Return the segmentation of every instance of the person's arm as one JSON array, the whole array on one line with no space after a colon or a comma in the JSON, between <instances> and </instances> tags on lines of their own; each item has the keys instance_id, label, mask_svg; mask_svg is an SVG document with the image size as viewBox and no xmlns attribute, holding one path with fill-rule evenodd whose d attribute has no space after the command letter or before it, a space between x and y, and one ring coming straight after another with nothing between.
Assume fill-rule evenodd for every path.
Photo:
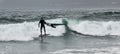
<instances>
[{"instance_id":1,"label":"person's arm","mask_svg":"<svg viewBox=\"0 0 120 54\"><path fill-rule=\"evenodd\" d=\"M38 27L40 27L40 23L41 23L39 20Z\"/></svg>"},{"instance_id":2,"label":"person's arm","mask_svg":"<svg viewBox=\"0 0 120 54\"><path fill-rule=\"evenodd\" d=\"M44 24L47 24L45 20L44 19Z\"/></svg>"}]
</instances>

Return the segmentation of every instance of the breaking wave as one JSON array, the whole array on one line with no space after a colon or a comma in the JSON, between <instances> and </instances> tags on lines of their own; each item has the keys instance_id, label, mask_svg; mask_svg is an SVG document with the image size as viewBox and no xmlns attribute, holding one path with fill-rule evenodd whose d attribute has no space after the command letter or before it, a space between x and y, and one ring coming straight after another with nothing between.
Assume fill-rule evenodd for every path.
<instances>
[{"instance_id":1,"label":"breaking wave","mask_svg":"<svg viewBox=\"0 0 120 54\"><path fill-rule=\"evenodd\" d=\"M116 21L102 22L104 21L100 22L102 21L81 21L77 22L76 20L72 20L68 19L68 20L66 19L68 23L68 27L71 32L76 31L78 33L85 34L86 36L86 34L94 36L99 36L114 35L119 36L120 34L120 22ZM38 26L37 28L38 21L34 22L28 22L13 24L6 24L0 25L0 34L1 32L0 36L0 40L8 41L11 40L17 40L24 41L33 40L33 37L38 37L40 33L39 30ZM62 25L60 26L55 27L57 28L51 28L53 27L46 26L47 33L51 35L49 36L62 36L67 32L65 28L67 26ZM55 19L47 20L47 22L54 23L63 23L62 20L64 19L60 18L62 19Z\"/></svg>"},{"instance_id":2,"label":"breaking wave","mask_svg":"<svg viewBox=\"0 0 120 54\"><path fill-rule=\"evenodd\" d=\"M71 28L69 29L71 29L78 32L83 34L87 34L97 36L95 35L100 36L113 35L120 36L120 31L119 33L120 29L120 22L118 21L107 21L109 22L101 21L80 21L75 23L74 21L70 21L68 26Z\"/></svg>"},{"instance_id":3,"label":"breaking wave","mask_svg":"<svg viewBox=\"0 0 120 54\"><path fill-rule=\"evenodd\" d=\"M33 37L38 37L40 33L39 31L40 31L37 25L38 25L38 21L34 22L27 22L15 24L6 24L0 25L0 40L3 41L17 40L20 41L26 41L33 40ZM65 34L65 30L64 26L57 26L57 28L53 28L48 26L46 26L47 33L51 35L52 36L61 36L64 32ZM46 22L52 21L51 22L51 23L54 22L58 23L56 22L61 23L60 19L55 19L57 20L50 20Z\"/></svg>"}]
</instances>

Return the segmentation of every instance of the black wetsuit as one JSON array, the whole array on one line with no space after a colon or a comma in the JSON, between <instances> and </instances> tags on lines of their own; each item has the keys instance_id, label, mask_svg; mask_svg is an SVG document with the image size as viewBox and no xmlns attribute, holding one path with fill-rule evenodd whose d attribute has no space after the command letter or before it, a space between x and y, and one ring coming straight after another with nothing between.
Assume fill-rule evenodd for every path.
<instances>
[{"instance_id":1,"label":"black wetsuit","mask_svg":"<svg viewBox=\"0 0 120 54\"><path fill-rule=\"evenodd\" d=\"M42 28L44 28L44 33L46 34L45 24L46 24L45 20L41 20L40 19L39 24L41 24L40 31L42 36Z\"/></svg>"},{"instance_id":2,"label":"black wetsuit","mask_svg":"<svg viewBox=\"0 0 120 54\"><path fill-rule=\"evenodd\" d=\"M47 23L43 20L40 20L39 24L40 23L41 23L41 27L45 27L44 23L45 24Z\"/></svg>"}]
</instances>

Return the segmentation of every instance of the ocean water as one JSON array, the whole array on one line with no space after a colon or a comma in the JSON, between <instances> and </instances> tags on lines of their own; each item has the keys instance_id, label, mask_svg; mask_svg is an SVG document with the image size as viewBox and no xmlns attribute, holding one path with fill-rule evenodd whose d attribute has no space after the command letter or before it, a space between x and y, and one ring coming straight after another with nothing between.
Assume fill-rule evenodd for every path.
<instances>
[{"instance_id":1,"label":"ocean water","mask_svg":"<svg viewBox=\"0 0 120 54\"><path fill-rule=\"evenodd\" d=\"M80 9L74 9L72 10L52 10L40 11L34 10L34 11L12 10L0 10L0 54L120 54L119 50L120 50L120 28L120 18L119 20L120 14L120 9ZM54 23L63 24L65 25L60 25L55 28L50 27L46 25L46 30L49 35L45 37L44 38L43 42L40 41L40 38L37 38L39 36L40 32L40 30L38 26L38 22L41 16L47 17L44 19L49 23ZM36 37L37 39L35 39Z\"/></svg>"}]
</instances>

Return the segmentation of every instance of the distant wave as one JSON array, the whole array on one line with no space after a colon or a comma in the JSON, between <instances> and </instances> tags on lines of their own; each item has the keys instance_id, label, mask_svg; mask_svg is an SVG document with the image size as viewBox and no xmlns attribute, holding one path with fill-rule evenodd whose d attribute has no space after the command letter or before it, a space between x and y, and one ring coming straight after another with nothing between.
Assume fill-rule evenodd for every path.
<instances>
[{"instance_id":1,"label":"distant wave","mask_svg":"<svg viewBox=\"0 0 120 54\"><path fill-rule=\"evenodd\" d=\"M5 24L18 23L22 23L26 21L30 22L33 21L38 21L40 19L24 19L26 18L22 19L18 19L6 18L0 18L0 24Z\"/></svg>"},{"instance_id":2,"label":"distant wave","mask_svg":"<svg viewBox=\"0 0 120 54\"><path fill-rule=\"evenodd\" d=\"M108 10L110 9L105 9L99 10L100 9L96 10L62 10L48 11L9 11L11 10L7 11L0 11L0 23L20 23L26 21L38 21L39 20L41 16L45 16L46 18L44 19L48 19L63 18L67 18L71 19L69 18L76 19L85 20L100 21L119 21L120 19L120 9L114 9Z\"/></svg>"},{"instance_id":3,"label":"distant wave","mask_svg":"<svg viewBox=\"0 0 120 54\"><path fill-rule=\"evenodd\" d=\"M86 15L84 15L80 18L85 19L87 19L100 21L112 21L110 20L119 21L120 19L119 20L120 16L120 12L118 11L104 11L102 12L96 12L90 13Z\"/></svg>"}]
</instances>

